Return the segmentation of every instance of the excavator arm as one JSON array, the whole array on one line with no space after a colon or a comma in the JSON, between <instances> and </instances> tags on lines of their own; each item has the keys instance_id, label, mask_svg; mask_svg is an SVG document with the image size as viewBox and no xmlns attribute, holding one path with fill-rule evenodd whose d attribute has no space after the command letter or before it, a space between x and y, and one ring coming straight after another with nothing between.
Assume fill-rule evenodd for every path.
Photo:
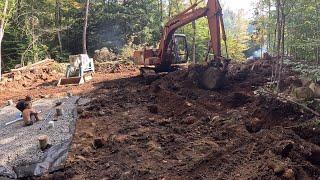
<instances>
[{"instance_id":1,"label":"excavator arm","mask_svg":"<svg viewBox=\"0 0 320 180\"><path fill-rule=\"evenodd\" d=\"M226 40L226 37L224 29L222 14L222 9L218 0L208 0L206 7L200 8L196 8L199 4L198 2L187 9L171 19L165 26L160 43L157 56L156 66L162 66L163 69L170 66L172 62L171 54L168 50L169 45L172 39L173 35L177 29L202 17L207 16L209 27L211 39L210 47L211 47L217 59L221 59L221 29L223 34L223 39Z\"/></svg>"}]
</instances>

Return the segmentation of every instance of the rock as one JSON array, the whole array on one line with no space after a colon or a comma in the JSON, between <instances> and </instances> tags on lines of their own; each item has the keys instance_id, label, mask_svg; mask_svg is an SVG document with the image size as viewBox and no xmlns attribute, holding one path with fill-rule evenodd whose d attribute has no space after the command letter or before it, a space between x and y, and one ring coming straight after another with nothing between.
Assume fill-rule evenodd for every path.
<instances>
[{"instance_id":1,"label":"rock","mask_svg":"<svg viewBox=\"0 0 320 180\"><path fill-rule=\"evenodd\" d=\"M183 123L188 125L192 125L193 124L197 121L197 118L193 116L189 116L183 120Z\"/></svg>"},{"instance_id":2,"label":"rock","mask_svg":"<svg viewBox=\"0 0 320 180\"><path fill-rule=\"evenodd\" d=\"M159 113L158 112L158 108L157 105L149 105L148 108L149 112L155 114Z\"/></svg>"},{"instance_id":3,"label":"rock","mask_svg":"<svg viewBox=\"0 0 320 180\"><path fill-rule=\"evenodd\" d=\"M47 99L51 96L47 95L40 95L40 98L45 99Z\"/></svg>"},{"instance_id":4,"label":"rock","mask_svg":"<svg viewBox=\"0 0 320 180\"><path fill-rule=\"evenodd\" d=\"M4 80L0 81L0 86L5 86L7 81L8 80Z\"/></svg>"},{"instance_id":5,"label":"rock","mask_svg":"<svg viewBox=\"0 0 320 180\"><path fill-rule=\"evenodd\" d=\"M295 89L294 88L293 93L294 97L298 99L305 100L310 101L308 100L313 100L314 98L314 94L312 90L308 87L300 87Z\"/></svg>"},{"instance_id":6,"label":"rock","mask_svg":"<svg viewBox=\"0 0 320 180\"><path fill-rule=\"evenodd\" d=\"M312 150L307 159L313 164L318 165L320 165L320 148L316 148L312 149Z\"/></svg>"},{"instance_id":7,"label":"rock","mask_svg":"<svg viewBox=\"0 0 320 180\"><path fill-rule=\"evenodd\" d=\"M14 105L13 100L8 100L7 105L7 106L11 106Z\"/></svg>"},{"instance_id":8,"label":"rock","mask_svg":"<svg viewBox=\"0 0 320 180\"><path fill-rule=\"evenodd\" d=\"M152 91L153 93L157 93L160 92L161 88L159 85L154 85L156 86L152 86Z\"/></svg>"},{"instance_id":9,"label":"rock","mask_svg":"<svg viewBox=\"0 0 320 180\"><path fill-rule=\"evenodd\" d=\"M17 81L21 80L22 78L22 76L17 74L15 75L14 76L14 80Z\"/></svg>"},{"instance_id":10,"label":"rock","mask_svg":"<svg viewBox=\"0 0 320 180\"><path fill-rule=\"evenodd\" d=\"M81 114L85 111L83 107L78 107L77 110L78 114Z\"/></svg>"},{"instance_id":11,"label":"rock","mask_svg":"<svg viewBox=\"0 0 320 180\"><path fill-rule=\"evenodd\" d=\"M34 76L30 74L26 74L25 77L26 78L30 80L33 80L34 78Z\"/></svg>"},{"instance_id":12,"label":"rock","mask_svg":"<svg viewBox=\"0 0 320 180\"><path fill-rule=\"evenodd\" d=\"M63 104L60 100L59 102L57 102L55 106L58 107L56 106L61 106Z\"/></svg>"},{"instance_id":13,"label":"rock","mask_svg":"<svg viewBox=\"0 0 320 180\"><path fill-rule=\"evenodd\" d=\"M31 68L30 73L35 74L39 74L39 70L35 68L33 69L32 70Z\"/></svg>"},{"instance_id":14,"label":"rock","mask_svg":"<svg viewBox=\"0 0 320 180\"><path fill-rule=\"evenodd\" d=\"M293 170L291 169L287 169L284 173L282 177L289 180L294 180L295 178L295 174Z\"/></svg>"},{"instance_id":15,"label":"rock","mask_svg":"<svg viewBox=\"0 0 320 180\"><path fill-rule=\"evenodd\" d=\"M279 162L269 162L268 165L271 169L272 168L276 176L277 175L282 175L285 171L285 167L283 163Z\"/></svg>"},{"instance_id":16,"label":"rock","mask_svg":"<svg viewBox=\"0 0 320 180\"><path fill-rule=\"evenodd\" d=\"M285 170L284 166L283 166L279 164L280 165L276 165L274 169L273 169L275 174L282 174Z\"/></svg>"},{"instance_id":17,"label":"rock","mask_svg":"<svg viewBox=\"0 0 320 180\"><path fill-rule=\"evenodd\" d=\"M253 118L255 119L252 119L248 121L245 122L245 124L246 128L249 133L256 133L260 131L263 125L263 121L257 118Z\"/></svg>"},{"instance_id":18,"label":"rock","mask_svg":"<svg viewBox=\"0 0 320 180\"><path fill-rule=\"evenodd\" d=\"M214 89L219 89L223 87L225 79L225 73L223 73L221 69L214 67L209 67L204 73L201 80L201 83L205 89L213 90Z\"/></svg>"},{"instance_id":19,"label":"rock","mask_svg":"<svg viewBox=\"0 0 320 180\"><path fill-rule=\"evenodd\" d=\"M103 116L107 114L102 110L101 109L98 113L99 116Z\"/></svg>"},{"instance_id":20,"label":"rock","mask_svg":"<svg viewBox=\"0 0 320 180\"><path fill-rule=\"evenodd\" d=\"M84 157L79 155L77 156L76 157L76 158L83 161L87 161L88 160Z\"/></svg>"},{"instance_id":21,"label":"rock","mask_svg":"<svg viewBox=\"0 0 320 180\"><path fill-rule=\"evenodd\" d=\"M41 79L45 81L49 80L48 79L48 75L44 74L42 74L40 75L40 79Z\"/></svg>"},{"instance_id":22,"label":"rock","mask_svg":"<svg viewBox=\"0 0 320 180\"><path fill-rule=\"evenodd\" d=\"M308 78L304 77L305 78L301 78L302 86L304 87L308 87L312 82L312 80Z\"/></svg>"},{"instance_id":23,"label":"rock","mask_svg":"<svg viewBox=\"0 0 320 180\"><path fill-rule=\"evenodd\" d=\"M152 82L153 82L160 78L160 75L154 72L146 72L148 73L143 73L143 76L146 83L148 85L152 84Z\"/></svg>"},{"instance_id":24,"label":"rock","mask_svg":"<svg viewBox=\"0 0 320 180\"><path fill-rule=\"evenodd\" d=\"M84 147L79 151L81 151L81 155L86 156L88 156L89 155L91 151L91 147Z\"/></svg>"},{"instance_id":25,"label":"rock","mask_svg":"<svg viewBox=\"0 0 320 180\"><path fill-rule=\"evenodd\" d=\"M278 143L277 144L275 147L275 153L280 155L284 157L287 157L293 148L294 146L294 142L290 140L285 140L283 141L282 141Z\"/></svg>"},{"instance_id":26,"label":"rock","mask_svg":"<svg viewBox=\"0 0 320 180\"><path fill-rule=\"evenodd\" d=\"M112 135L107 139L110 141L114 143L114 142L119 143L124 143L129 141L129 137L131 136L128 135Z\"/></svg>"},{"instance_id":27,"label":"rock","mask_svg":"<svg viewBox=\"0 0 320 180\"><path fill-rule=\"evenodd\" d=\"M16 69L18 69L22 67L22 65L20 64L18 64L13 67Z\"/></svg>"},{"instance_id":28,"label":"rock","mask_svg":"<svg viewBox=\"0 0 320 180\"><path fill-rule=\"evenodd\" d=\"M94 137L93 133L89 132L83 132L80 136L80 137L89 138L93 138Z\"/></svg>"},{"instance_id":29,"label":"rock","mask_svg":"<svg viewBox=\"0 0 320 180\"><path fill-rule=\"evenodd\" d=\"M104 147L104 146L106 143L104 139L102 138L95 138L93 142L93 146L96 150L97 149Z\"/></svg>"},{"instance_id":30,"label":"rock","mask_svg":"<svg viewBox=\"0 0 320 180\"><path fill-rule=\"evenodd\" d=\"M315 99L316 98L320 98L320 85L319 85L315 83L311 83L309 86L309 88L313 91Z\"/></svg>"}]
</instances>

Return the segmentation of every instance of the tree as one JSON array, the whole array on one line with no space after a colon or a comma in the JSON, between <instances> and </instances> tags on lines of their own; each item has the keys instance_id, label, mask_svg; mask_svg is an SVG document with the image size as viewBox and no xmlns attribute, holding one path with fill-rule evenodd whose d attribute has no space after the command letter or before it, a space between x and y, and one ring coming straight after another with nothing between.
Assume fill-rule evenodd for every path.
<instances>
[{"instance_id":1,"label":"tree","mask_svg":"<svg viewBox=\"0 0 320 180\"><path fill-rule=\"evenodd\" d=\"M90 0L86 0L86 5L84 22L83 39L83 54L87 54L88 53L87 50L87 34L88 20L89 10Z\"/></svg>"},{"instance_id":2,"label":"tree","mask_svg":"<svg viewBox=\"0 0 320 180\"><path fill-rule=\"evenodd\" d=\"M61 33L62 29L61 24L61 2L60 0L56 0L56 17L55 15L56 20L57 36L60 55L61 57L62 53L62 46Z\"/></svg>"},{"instance_id":3,"label":"tree","mask_svg":"<svg viewBox=\"0 0 320 180\"><path fill-rule=\"evenodd\" d=\"M7 21L8 12L9 0L5 0L2 13L1 15L0 26L0 82L2 79L2 70L1 72L2 66L2 57L1 59L2 55L1 53L2 49L2 42L4 35L5 28Z\"/></svg>"},{"instance_id":4,"label":"tree","mask_svg":"<svg viewBox=\"0 0 320 180\"><path fill-rule=\"evenodd\" d=\"M196 63L196 21L193 21L192 24L193 35L192 38L192 53L193 51L192 58L192 62L195 63ZM192 0L190 0L190 5L191 5L193 4Z\"/></svg>"}]
</instances>

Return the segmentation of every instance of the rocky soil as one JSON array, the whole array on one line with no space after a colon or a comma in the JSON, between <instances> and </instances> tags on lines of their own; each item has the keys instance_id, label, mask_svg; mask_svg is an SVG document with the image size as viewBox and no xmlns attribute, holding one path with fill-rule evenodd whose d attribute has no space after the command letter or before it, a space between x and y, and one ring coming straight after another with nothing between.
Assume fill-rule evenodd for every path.
<instances>
[{"instance_id":1,"label":"rocky soil","mask_svg":"<svg viewBox=\"0 0 320 180\"><path fill-rule=\"evenodd\" d=\"M46 176L39 179L57 179L61 178L80 179L234 179L318 179L320 175L320 132L319 119L299 106L288 101L284 101L272 96L261 94L257 91L267 83L271 73L271 68L269 62L257 62L249 65L231 65L226 86L218 91L209 91L201 89L189 78L189 73L186 69L163 75L152 83L146 83L142 77L134 76L102 82L98 84L96 89L84 95L92 101L77 108L80 117L70 154L64 170Z\"/></svg>"}]
</instances>

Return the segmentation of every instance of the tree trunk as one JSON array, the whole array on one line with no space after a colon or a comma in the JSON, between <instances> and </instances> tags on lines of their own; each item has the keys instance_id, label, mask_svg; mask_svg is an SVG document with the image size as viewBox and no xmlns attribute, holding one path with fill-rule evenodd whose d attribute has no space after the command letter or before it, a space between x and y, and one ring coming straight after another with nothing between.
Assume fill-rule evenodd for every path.
<instances>
[{"instance_id":1,"label":"tree trunk","mask_svg":"<svg viewBox=\"0 0 320 180\"><path fill-rule=\"evenodd\" d=\"M88 53L87 50L87 34L88 20L89 10L90 0L86 0L86 4L85 17L83 31L83 54L87 54Z\"/></svg>"},{"instance_id":2,"label":"tree trunk","mask_svg":"<svg viewBox=\"0 0 320 180\"><path fill-rule=\"evenodd\" d=\"M163 20L163 2L164 1L160 0L159 4L160 2L160 22L164 21Z\"/></svg>"},{"instance_id":3,"label":"tree trunk","mask_svg":"<svg viewBox=\"0 0 320 180\"><path fill-rule=\"evenodd\" d=\"M283 1L281 5L281 29L280 38L281 48L280 46L281 52L281 59L279 63L278 76L277 90L279 91L279 88L281 84L282 72L284 60L285 50L285 19L285 14L284 9L285 5L285 1ZM278 46L279 48L279 45Z\"/></svg>"},{"instance_id":4,"label":"tree trunk","mask_svg":"<svg viewBox=\"0 0 320 180\"><path fill-rule=\"evenodd\" d=\"M1 18L0 25L0 82L2 79L2 52L1 54L2 49L1 46L4 35L5 23L5 16L4 16ZM6 0L4 5L3 14L4 15L7 15L8 3L9 0Z\"/></svg>"},{"instance_id":5,"label":"tree trunk","mask_svg":"<svg viewBox=\"0 0 320 180\"><path fill-rule=\"evenodd\" d=\"M192 57L192 61L195 65L196 61L196 21L193 21L192 24L193 33L192 42L192 54L193 52ZM190 0L190 5L192 6L193 3L192 0Z\"/></svg>"},{"instance_id":6,"label":"tree trunk","mask_svg":"<svg viewBox=\"0 0 320 180\"><path fill-rule=\"evenodd\" d=\"M1 54L2 48L1 49L2 45L1 47L4 32L2 27L0 27L0 81L2 81L2 52Z\"/></svg>"},{"instance_id":7,"label":"tree trunk","mask_svg":"<svg viewBox=\"0 0 320 180\"><path fill-rule=\"evenodd\" d=\"M267 52L270 53L269 50L270 52L271 46L271 24L269 21L268 26L269 31L268 29L268 36L267 34L268 38L267 36L268 41L267 46ZM271 19L271 0L269 0L268 3L268 18L270 22Z\"/></svg>"},{"instance_id":8,"label":"tree trunk","mask_svg":"<svg viewBox=\"0 0 320 180\"><path fill-rule=\"evenodd\" d=\"M170 18L172 14L172 4L171 0L169 0L169 4L168 7L169 5L168 10L169 8L168 13L168 17Z\"/></svg>"},{"instance_id":9,"label":"tree trunk","mask_svg":"<svg viewBox=\"0 0 320 180\"><path fill-rule=\"evenodd\" d=\"M319 67L320 63L320 47L317 47L316 58L317 63L317 67Z\"/></svg>"},{"instance_id":10,"label":"tree trunk","mask_svg":"<svg viewBox=\"0 0 320 180\"><path fill-rule=\"evenodd\" d=\"M277 6L276 4L277 12L277 49L276 53L277 55L276 59L275 76L275 80L277 80L277 77L279 69L279 61L280 55L281 39L281 27L282 27L280 23L281 23L280 20L280 7L281 3L280 5L280 0L277 0Z\"/></svg>"},{"instance_id":11,"label":"tree trunk","mask_svg":"<svg viewBox=\"0 0 320 180\"><path fill-rule=\"evenodd\" d=\"M56 23L57 33L58 45L59 43L60 57L62 54L62 48L61 33L61 4L60 0L56 0Z\"/></svg>"},{"instance_id":12,"label":"tree trunk","mask_svg":"<svg viewBox=\"0 0 320 180\"><path fill-rule=\"evenodd\" d=\"M320 47L318 43L317 47L316 58L317 63L317 67L319 67L320 63ZM319 18L320 5L319 3L316 9L317 18L318 16ZM317 25L319 31L320 28L320 23L318 20ZM320 38L319 32L317 37Z\"/></svg>"}]
</instances>

